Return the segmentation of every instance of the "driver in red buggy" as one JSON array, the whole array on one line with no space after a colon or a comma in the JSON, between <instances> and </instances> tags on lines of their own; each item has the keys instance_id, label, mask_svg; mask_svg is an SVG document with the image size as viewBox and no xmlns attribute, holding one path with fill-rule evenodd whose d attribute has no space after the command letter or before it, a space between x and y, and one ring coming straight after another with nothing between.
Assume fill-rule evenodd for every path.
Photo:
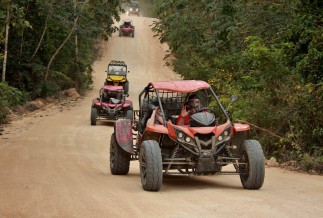
<instances>
[{"instance_id":1,"label":"driver in red buggy","mask_svg":"<svg viewBox=\"0 0 323 218\"><path fill-rule=\"evenodd\" d=\"M182 108L180 113L176 121L176 125L190 125L190 116L197 112L201 109L201 104L198 95L194 94L193 94L189 96L188 100L187 100Z\"/></svg>"}]
</instances>

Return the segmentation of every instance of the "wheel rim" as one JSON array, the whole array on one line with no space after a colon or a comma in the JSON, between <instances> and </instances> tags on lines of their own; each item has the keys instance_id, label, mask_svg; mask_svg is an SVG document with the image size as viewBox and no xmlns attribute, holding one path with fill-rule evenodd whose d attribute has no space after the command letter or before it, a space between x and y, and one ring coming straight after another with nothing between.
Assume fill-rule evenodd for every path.
<instances>
[{"instance_id":1,"label":"wheel rim","mask_svg":"<svg viewBox=\"0 0 323 218\"><path fill-rule=\"evenodd\" d=\"M241 164L240 169L243 174L242 176L246 179L249 177L249 161L248 154L245 152L243 152L241 159L242 161L240 162L245 164L243 165L242 166Z\"/></svg>"}]
</instances>

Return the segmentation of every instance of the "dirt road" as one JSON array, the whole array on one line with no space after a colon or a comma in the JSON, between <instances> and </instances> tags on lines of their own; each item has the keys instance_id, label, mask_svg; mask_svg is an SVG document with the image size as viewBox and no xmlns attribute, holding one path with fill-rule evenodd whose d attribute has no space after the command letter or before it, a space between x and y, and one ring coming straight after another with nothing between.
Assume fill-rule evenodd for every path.
<instances>
[{"instance_id":1,"label":"dirt road","mask_svg":"<svg viewBox=\"0 0 323 218\"><path fill-rule=\"evenodd\" d=\"M291 172L276 168L266 168L266 176L264 185L261 190L253 191L243 189L238 176L178 177L165 177L160 192L147 192L142 189L140 179L138 162L131 162L130 171L127 176L112 176L109 167L109 144L110 136L113 130L113 124L99 121L97 126L90 126L90 108L92 98L97 96L98 91L106 76L104 72L110 59L123 60L128 64L130 72L129 76L130 84L130 97L136 102L138 94L150 80L166 80L178 78L171 70L164 66L163 59L166 47L159 44L158 40L154 38L149 26L153 20L147 18L131 16L137 29L135 38L129 37L118 37L117 33L108 42L102 44L102 56L94 65L95 74L94 83L94 89L83 99L76 102L75 106L61 110L55 109L41 112L13 123L0 138L0 217L229 217L323 217L323 176L314 176Z\"/></svg>"}]
</instances>

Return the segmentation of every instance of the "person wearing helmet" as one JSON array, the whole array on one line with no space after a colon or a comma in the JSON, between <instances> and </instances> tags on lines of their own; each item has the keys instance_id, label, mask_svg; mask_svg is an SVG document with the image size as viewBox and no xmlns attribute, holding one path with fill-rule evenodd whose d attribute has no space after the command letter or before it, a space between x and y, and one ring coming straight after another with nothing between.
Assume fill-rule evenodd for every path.
<instances>
[{"instance_id":1,"label":"person wearing helmet","mask_svg":"<svg viewBox=\"0 0 323 218\"><path fill-rule=\"evenodd\" d=\"M190 125L190 116L200 110L201 106L200 100L198 96L195 94L191 94L188 99L185 103L181 110L180 114L176 121L176 125Z\"/></svg>"}]
</instances>

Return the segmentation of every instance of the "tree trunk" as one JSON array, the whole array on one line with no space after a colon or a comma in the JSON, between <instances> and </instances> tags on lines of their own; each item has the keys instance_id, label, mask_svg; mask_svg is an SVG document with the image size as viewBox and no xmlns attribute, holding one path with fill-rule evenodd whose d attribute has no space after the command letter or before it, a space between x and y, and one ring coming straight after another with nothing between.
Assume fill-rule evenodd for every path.
<instances>
[{"instance_id":1,"label":"tree trunk","mask_svg":"<svg viewBox=\"0 0 323 218\"><path fill-rule=\"evenodd\" d=\"M23 51L24 41L24 32L25 26L22 27L21 40L20 44L19 59L18 57L19 64L20 64ZM26 11L24 15L24 19L23 17L24 21L25 19L29 9L29 2L26 7Z\"/></svg>"},{"instance_id":2,"label":"tree trunk","mask_svg":"<svg viewBox=\"0 0 323 218\"><path fill-rule=\"evenodd\" d=\"M74 24L69 34L65 39L58 49L56 50L54 54L51 58L46 68L45 75L45 80L47 80L48 79L49 71L51 65L53 61L57 55L64 46L69 39L72 35L76 29L76 25L77 23L78 17L74 20Z\"/></svg>"},{"instance_id":3,"label":"tree trunk","mask_svg":"<svg viewBox=\"0 0 323 218\"><path fill-rule=\"evenodd\" d=\"M5 82L6 69L8 52L8 42L9 34L10 24L9 26L10 22L10 0L7 4L7 12L6 25L5 42L4 60L3 63L2 80L2 82Z\"/></svg>"},{"instance_id":4,"label":"tree trunk","mask_svg":"<svg viewBox=\"0 0 323 218\"><path fill-rule=\"evenodd\" d=\"M29 60L30 63L38 51L42 42L47 29L48 23L48 19L49 15L47 14L46 16L45 25L44 29L38 44L36 49Z\"/></svg>"}]
</instances>

